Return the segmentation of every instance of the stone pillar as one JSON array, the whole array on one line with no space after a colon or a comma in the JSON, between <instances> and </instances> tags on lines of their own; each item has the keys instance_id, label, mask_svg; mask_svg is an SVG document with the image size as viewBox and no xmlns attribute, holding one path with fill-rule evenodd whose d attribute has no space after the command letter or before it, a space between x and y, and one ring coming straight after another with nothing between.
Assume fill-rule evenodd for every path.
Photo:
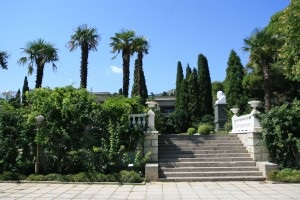
<instances>
[{"instance_id":1,"label":"stone pillar","mask_svg":"<svg viewBox=\"0 0 300 200\"><path fill-rule=\"evenodd\" d=\"M223 104L215 104L214 108L215 120L214 119L215 127L215 131L222 130L224 129L224 126L227 121L228 117L227 116L227 106L226 102L225 104L221 103Z\"/></svg>"},{"instance_id":2,"label":"stone pillar","mask_svg":"<svg viewBox=\"0 0 300 200\"><path fill-rule=\"evenodd\" d=\"M238 133L237 135L240 140L246 148L247 150L250 154L254 161L268 161L268 153L267 149L263 143L263 142L261 138L261 133L255 133L252 132L248 133Z\"/></svg>"},{"instance_id":3,"label":"stone pillar","mask_svg":"<svg viewBox=\"0 0 300 200\"><path fill-rule=\"evenodd\" d=\"M155 163L153 162L158 162L158 131L149 131L151 132L146 132L144 135L145 139L144 140L144 154L147 154L150 150L151 154L151 158L150 162Z\"/></svg>"}]
</instances>

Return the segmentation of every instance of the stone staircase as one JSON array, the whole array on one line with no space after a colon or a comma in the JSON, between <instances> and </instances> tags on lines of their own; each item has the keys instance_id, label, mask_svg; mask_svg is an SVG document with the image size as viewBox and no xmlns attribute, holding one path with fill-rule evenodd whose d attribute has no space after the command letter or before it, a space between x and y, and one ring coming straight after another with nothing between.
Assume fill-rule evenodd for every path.
<instances>
[{"instance_id":1,"label":"stone staircase","mask_svg":"<svg viewBox=\"0 0 300 200\"><path fill-rule=\"evenodd\" d=\"M158 144L159 181L263 181L267 179L265 178L256 166L256 164L250 156L236 135L219 136L215 135L202 136L196 135L188 136L190 135L159 135Z\"/></svg>"}]
</instances>

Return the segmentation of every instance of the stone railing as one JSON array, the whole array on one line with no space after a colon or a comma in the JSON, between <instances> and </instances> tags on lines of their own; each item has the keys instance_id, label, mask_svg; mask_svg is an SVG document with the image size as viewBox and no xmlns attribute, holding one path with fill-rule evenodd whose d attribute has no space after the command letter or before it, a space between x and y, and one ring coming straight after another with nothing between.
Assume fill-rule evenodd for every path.
<instances>
[{"instance_id":1,"label":"stone railing","mask_svg":"<svg viewBox=\"0 0 300 200\"><path fill-rule=\"evenodd\" d=\"M232 131L229 133L236 134L238 134L237 135L250 154L252 158L256 161L267 161L268 159L268 155L267 150L263 143L261 136L262 127L261 127L259 119L256 116L261 113L259 113L256 109L260 102L258 101L251 101L247 103L250 104L252 108L252 110L250 114L240 116L236 116L239 110L238 108L234 108L230 109L233 113L234 115L232 118Z\"/></svg>"},{"instance_id":2,"label":"stone railing","mask_svg":"<svg viewBox=\"0 0 300 200\"><path fill-rule=\"evenodd\" d=\"M143 114L131 114L129 117L129 127L132 128L138 127L144 130L145 131L147 130L148 126L147 118L147 114L145 113Z\"/></svg>"},{"instance_id":3,"label":"stone railing","mask_svg":"<svg viewBox=\"0 0 300 200\"><path fill-rule=\"evenodd\" d=\"M259 114L260 114L256 109L258 105L261 102L257 101L251 101L247 103L249 103L253 109L250 114L245 115L241 116L237 116L237 114L239 110L238 108L234 108L230 109L234 114L234 115L232 118L232 129L231 133L246 133L251 132L255 133L257 132L261 132L262 128L259 120L256 116Z\"/></svg>"},{"instance_id":4,"label":"stone railing","mask_svg":"<svg viewBox=\"0 0 300 200\"><path fill-rule=\"evenodd\" d=\"M232 118L232 131L229 133L236 134L247 150L256 163L257 167L262 171L263 175L266 176L272 171L277 169L277 165L272 163L267 162L268 160L268 152L262 140L262 136L261 134L262 128L259 120L256 116L260 114L256 109L260 101L251 101L247 103L250 104L252 108L251 113L246 115L241 116L237 116L239 109L235 108L229 109L235 114Z\"/></svg>"}]
</instances>

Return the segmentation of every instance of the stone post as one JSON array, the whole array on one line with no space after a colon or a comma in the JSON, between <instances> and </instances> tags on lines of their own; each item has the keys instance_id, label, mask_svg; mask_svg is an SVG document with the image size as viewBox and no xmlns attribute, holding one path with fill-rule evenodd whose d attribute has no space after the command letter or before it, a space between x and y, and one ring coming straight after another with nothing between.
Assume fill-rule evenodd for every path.
<instances>
[{"instance_id":1,"label":"stone post","mask_svg":"<svg viewBox=\"0 0 300 200\"><path fill-rule=\"evenodd\" d=\"M144 154L146 154L151 151L151 157L149 163L146 164L145 169L145 175L146 179L148 182L153 181L157 181L159 176L158 173L158 131L156 131L155 126L155 114L153 110L152 109L156 106L156 102L146 102L146 103L150 109L147 114L148 114L148 121L149 131L145 132L144 147Z\"/></svg>"}]
</instances>

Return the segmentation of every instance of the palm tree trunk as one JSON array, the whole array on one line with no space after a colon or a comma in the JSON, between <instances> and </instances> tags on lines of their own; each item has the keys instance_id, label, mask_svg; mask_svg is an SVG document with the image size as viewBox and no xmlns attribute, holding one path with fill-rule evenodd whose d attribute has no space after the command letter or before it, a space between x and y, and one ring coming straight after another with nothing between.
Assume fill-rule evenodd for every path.
<instances>
[{"instance_id":1,"label":"palm tree trunk","mask_svg":"<svg viewBox=\"0 0 300 200\"><path fill-rule=\"evenodd\" d=\"M123 95L126 97L128 97L129 87L129 83L130 77L129 79L130 73L129 69L130 63L130 54L129 50L124 49L122 52L123 64Z\"/></svg>"},{"instance_id":2,"label":"palm tree trunk","mask_svg":"<svg viewBox=\"0 0 300 200\"><path fill-rule=\"evenodd\" d=\"M35 88L40 88L42 85L43 76L44 68L44 64L41 59L38 59L36 63L37 68L36 77L36 84Z\"/></svg>"},{"instance_id":3,"label":"palm tree trunk","mask_svg":"<svg viewBox=\"0 0 300 200\"><path fill-rule=\"evenodd\" d=\"M271 106L271 87L270 87L271 85L270 80L271 82L270 77L269 68L268 64L264 64L263 67L264 86L264 90L265 96L264 94L265 107L265 111L268 112L270 110Z\"/></svg>"},{"instance_id":4,"label":"palm tree trunk","mask_svg":"<svg viewBox=\"0 0 300 200\"><path fill-rule=\"evenodd\" d=\"M82 88L86 88L87 86L88 67L88 47L87 45L83 45L81 48L81 62L80 75L81 79L80 86Z\"/></svg>"}]
</instances>

